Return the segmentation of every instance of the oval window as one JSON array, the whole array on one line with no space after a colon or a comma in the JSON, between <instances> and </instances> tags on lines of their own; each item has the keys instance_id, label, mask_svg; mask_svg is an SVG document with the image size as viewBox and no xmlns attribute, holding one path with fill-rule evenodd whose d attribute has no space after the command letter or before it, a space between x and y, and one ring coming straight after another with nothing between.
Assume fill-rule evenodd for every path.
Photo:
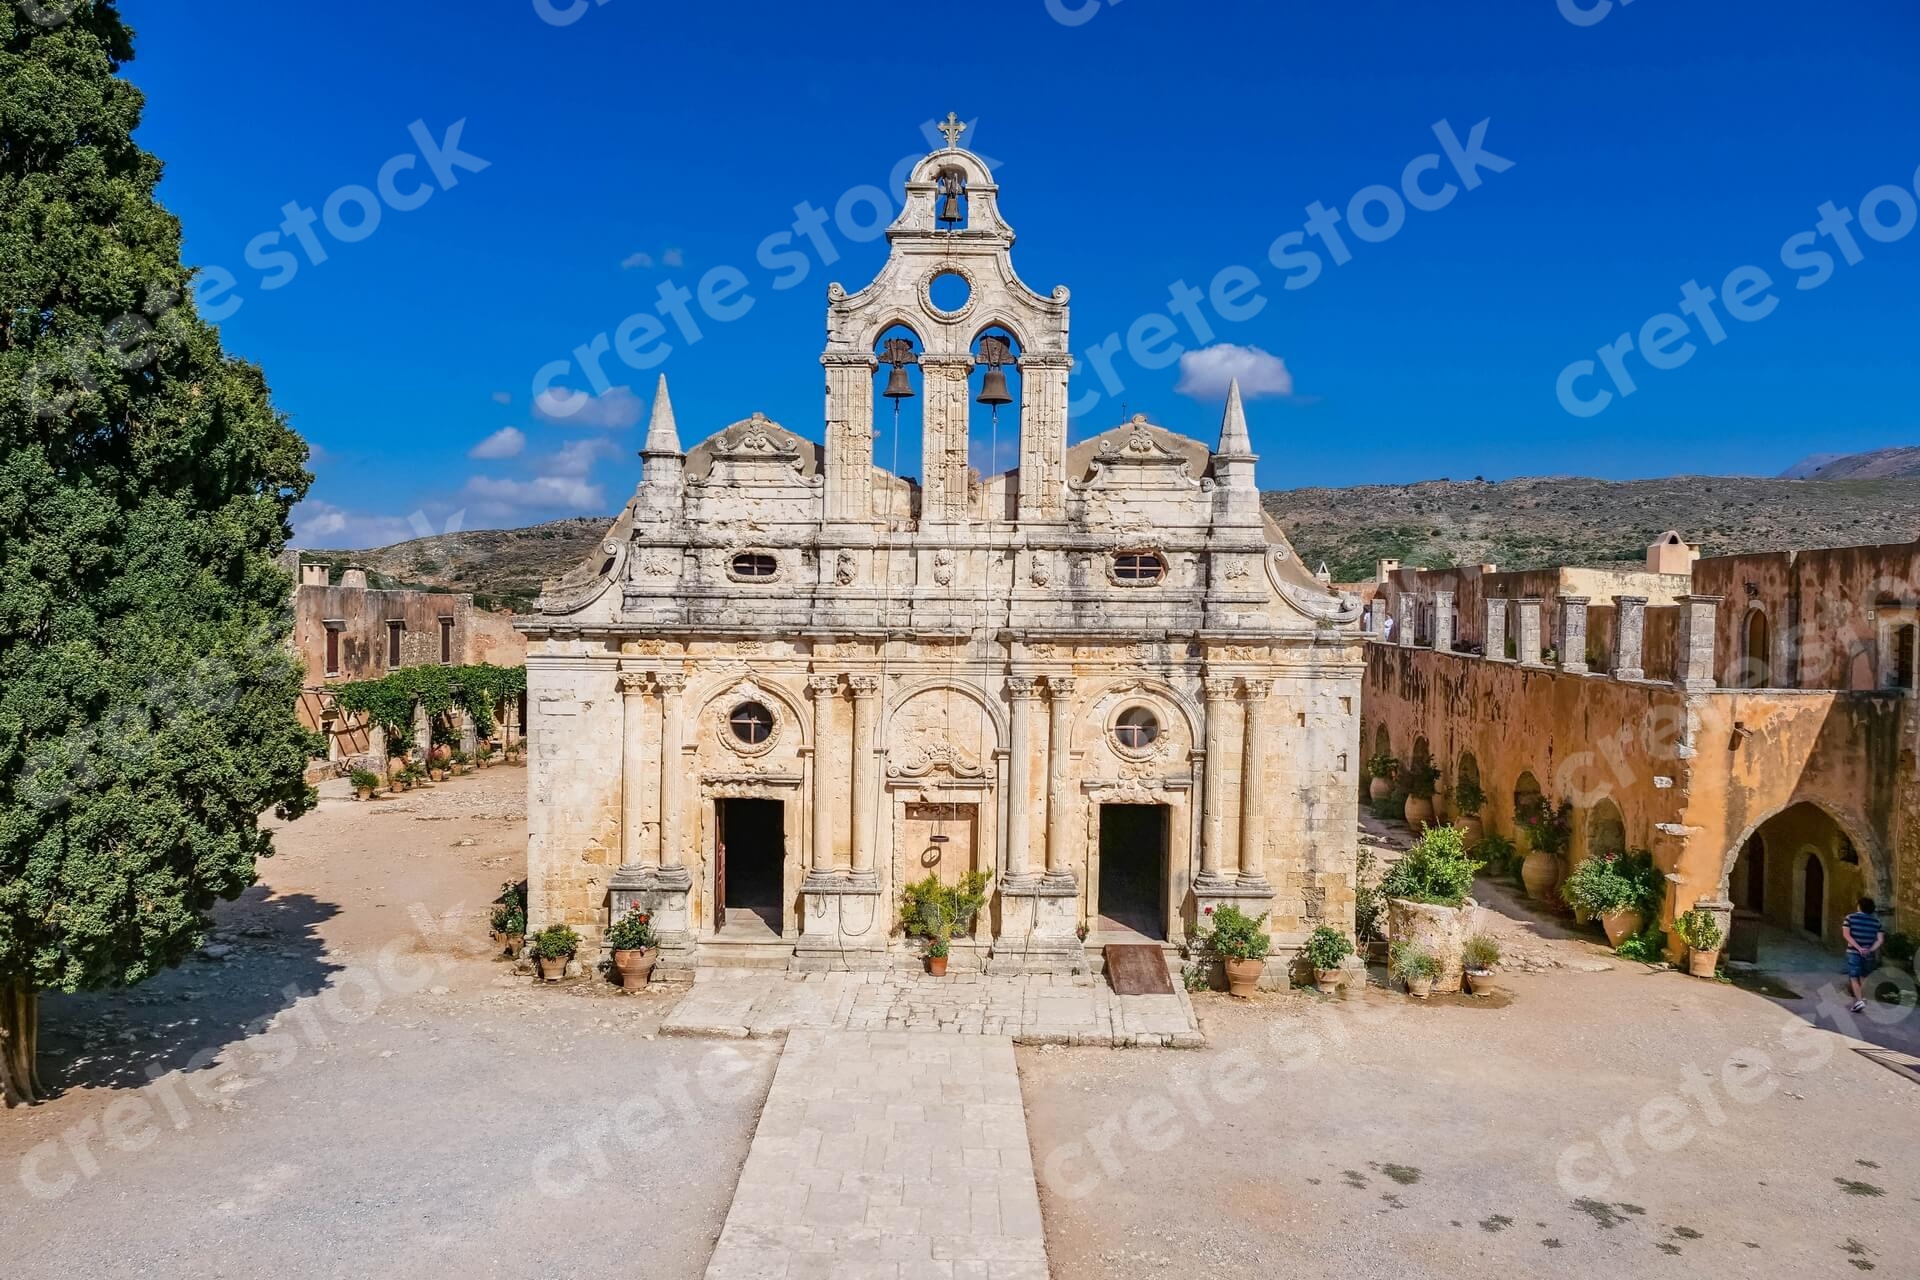
<instances>
[{"instance_id":1,"label":"oval window","mask_svg":"<svg viewBox=\"0 0 1920 1280\"><path fill-rule=\"evenodd\" d=\"M736 738L748 745L758 745L767 741L772 734L774 723L773 715L764 705L757 702L746 702L735 707L729 716L729 727Z\"/></svg>"},{"instance_id":2,"label":"oval window","mask_svg":"<svg viewBox=\"0 0 1920 1280\"><path fill-rule=\"evenodd\" d=\"M1159 737L1162 731L1159 720L1152 710L1144 706L1134 706L1123 711L1115 722L1114 735L1122 747L1137 751L1150 747Z\"/></svg>"},{"instance_id":3,"label":"oval window","mask_svg":"<svg viewBox=\"0 0 1920 1280\"><path fill-rule=\"evenodd\" d=\"M764 553L743 553L734 556L732 560L732 571L735 577L743 579L770 579L776 576L778 571L778 561L773 555Z\"/></svg>"},{"instance_id":4,"label":"oval window","mask_svg":"<svg viewBox=\"0 0 1920 1280\"><path fill-rule=\"evenodd\" d=\"M1157 554L1149 552L1119 553L1115 558L1114 576L1120 581L1131 583L1150 583L1159 581L1164 575L1166 567L1164 562Z\"/></svg>"}]
</instances>

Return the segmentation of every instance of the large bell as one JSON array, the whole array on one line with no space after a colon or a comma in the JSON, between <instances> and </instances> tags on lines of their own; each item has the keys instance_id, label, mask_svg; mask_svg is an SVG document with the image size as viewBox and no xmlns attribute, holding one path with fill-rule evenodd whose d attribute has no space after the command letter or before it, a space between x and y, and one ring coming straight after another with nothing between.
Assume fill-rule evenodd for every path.
<instances>
[{"instance_id":1,"label":"large bell","mask_svg":"<svg viewBox=\"0 0 1920 1280\"><path fill-rule=\"evenodd\" d=\"M940 222L947 224L957 224L963 220L957 196L949 193L943 200L939 215Z\"/></svg>"},{"instance_id":2,"label":"large bell","mask_svg":"<svg viewBox=\"0 0 1920 1280\"><path fill-rule=\"evenodd\" d=\"M897 364L892 367L888 382L883 392L883 397L896 400L915 397L916 393L911 384L903 366Z\"/></svg>"},{"instance_id":3,"label":"large bell","mask_svg":"<svg viewBox=\"0 0 1920 1280\"><path fill-rule=\"evenodd\" d=\"M995 406L1012 403L1012 399L1005 374L997 367L988 369L983 380L982 388L977 398L978 403Z\"/></svg>"}]
</instances>

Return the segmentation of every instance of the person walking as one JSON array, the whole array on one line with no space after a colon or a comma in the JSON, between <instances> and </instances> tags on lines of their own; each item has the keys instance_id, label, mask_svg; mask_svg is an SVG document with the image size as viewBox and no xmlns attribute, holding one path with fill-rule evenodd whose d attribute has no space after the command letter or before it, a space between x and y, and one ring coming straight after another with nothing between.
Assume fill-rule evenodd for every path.
<instances>
[{"instance_id":1,"label":"person walking","mask_svg":"<svg viewBox=\"0 0 1920 1280\"><path fill-rule=\"evenodd\" d=\"M1842 931L1846 944L1846 971L1854 1001L1850 1011L1857 1013L1864 1010L1863 981L1872 968L1874 958L1885 943L1884 929L1875 912L1875 901L1870 897L1861 897L1856 911L1844 918Z\"/></svg>"}]
</instances>

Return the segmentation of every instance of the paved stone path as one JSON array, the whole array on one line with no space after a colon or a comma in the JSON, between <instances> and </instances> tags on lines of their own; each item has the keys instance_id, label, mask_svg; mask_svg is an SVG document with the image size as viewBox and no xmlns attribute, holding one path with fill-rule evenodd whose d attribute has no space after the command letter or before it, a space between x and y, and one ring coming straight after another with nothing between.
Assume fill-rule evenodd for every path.
<instances>
[{"instance_id":1,"label":"paved stone path","mask_svg":"<svg viewBox=\"0 0 1920 1280\"><path fill-rule=\"evenodd\" d=\"M919 1280L1048 1280L1040 1210L1012 1043L1004 1036L794 1029L787 1042L718 1245L707 1270L707 1280Z\"/></svg>"},{"instance_id":2,"label":"paved stone path","mask_svg":"<svg viewBox=\"0 0 1920 1280\"><path fill-rule=\"evenodd\" d=\"M692 988L662 1024L663 1034L773 1037L802 1029L927 1031L1011 1037L1016 1043L1195 1048L1205 1044L1186 993L1178 989L1171 995L1118 996L1102 978L1086 975L1011 975L953 974L944 978L894 971L795 974L733 969L701 969Z\"/></svg>"}]
</instances>

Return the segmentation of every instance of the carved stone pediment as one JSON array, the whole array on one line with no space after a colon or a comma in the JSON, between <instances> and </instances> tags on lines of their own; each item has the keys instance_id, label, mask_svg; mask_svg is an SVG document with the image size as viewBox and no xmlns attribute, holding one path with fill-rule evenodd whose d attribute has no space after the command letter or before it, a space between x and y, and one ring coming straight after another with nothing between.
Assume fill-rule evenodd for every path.
<instances>
[{"instance_id":1,"label":"carved stone pediment","mask_svg":"<svg viewBox=\"0 0 1920 1280\"><path fill-rule=\"evenodd\" d=\"M964 751L948 742L921 739L911 742L889 755L887 777L898 779L919 779L943 772L956 778L977 779L985 775L983 767Z\"/></svg>"},{"instance_id":2,"label":"carved stone pediment","mask_svg":"<svg viewBox=\"0 0 1920 1280\"><path fill-rule=\"evenodd\" d=\"M1192 464L1189 459L1163 446L1154 436L1155 430L1143 414L1135 414L1124 430L1103 445L1091 462L1092 474L1082 487L1089 490L1150 488L1155 489L1171 488L1197 490L1202 486L1192 473Z\"/></svg>"}]
</instances>

